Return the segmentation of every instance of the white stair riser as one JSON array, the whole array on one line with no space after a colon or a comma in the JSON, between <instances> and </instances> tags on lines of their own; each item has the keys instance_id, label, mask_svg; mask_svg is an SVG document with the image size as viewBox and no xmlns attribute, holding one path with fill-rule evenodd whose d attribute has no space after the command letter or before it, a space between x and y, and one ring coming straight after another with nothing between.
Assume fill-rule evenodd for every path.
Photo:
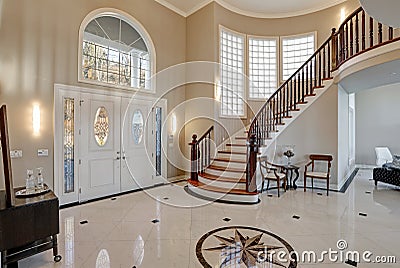
<instances>
[{"instance_id":1,"label":"white stair riser","mask_svg":"<svg viewBox=\"0 0 400 268\"><path fill-rule=\"evenodd\" d=\"M206 178L199 176L199 181L210 186L218 187L222 188L231 189L238 189L245 190L246 188L246 183L228 182L216 180L210 180Z\"/></svg>"},{"instance_id":2,"label":"white stair riser","mask_svg":"<svg viewBox=\"0 0 400 268\"><path fill-rule=\"evenodd\" d=\"M215 161L214 160L213 165L225 167L232 168L240 169L245 170L246 166L246 164L244 163L227 162L221 161Z\"/></svg>"},{"instance_id":3,"label":"white stair riser","mask_svg":"<svg viewBox=\"0 0 400 268\"><path fill-rule=\"evenodd\" d=\"M215 170L208 168L210 169L206 169L207 174L208 173L219 177L220 176L231 178L240 178L244 176L244 172L242 173L233 172L225 171Z\"/></svg>"},{"instance_id":4,"label":"white stair riser","mask_svg":"<svg viewBox=\"0 0 400 268\"><path fill-rule=\"evenodd\" d=\"M218 153L217 157L230 159L235 160L239 160L246 161L246 155L234 154L227 154L223 153L225 154Z\"/></svg>"},{"instance_id":5,"label":"white stair riser","mask_svg":"<svg viewBox=\"0 0 400 268\"><path fill-rule=\"evenodd\" d=\"M239 202L253 204L258 203L258 195L242 195L230 194L226 194L210 191L203 189L195 187L189 184L189 190L199 195L216 200L220 200L234 202Z\"/></svg>"},{"instance_id":6,"label":"white stair riser","mask_svg":"<svg viewBox=\"0 0 400 268\"><path fill-rule=\"evenodd\" d=\"M226 150L236 152L247 152L247 147L231 146L226 146Z\"/></svg>"}]
</instances>

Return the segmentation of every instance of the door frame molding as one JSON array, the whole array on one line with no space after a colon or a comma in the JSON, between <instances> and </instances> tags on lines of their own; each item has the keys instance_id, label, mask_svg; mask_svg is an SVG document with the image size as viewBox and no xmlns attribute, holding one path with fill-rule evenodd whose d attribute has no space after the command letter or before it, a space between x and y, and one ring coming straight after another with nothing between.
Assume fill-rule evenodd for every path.
<instances>
[{"instance_id":1,"label":"door frame molding","mask_svg":"<svg viewBox=\"0 0 400 268\"><path fill-rule=\"evenodd\" d=\"M125 98L133 98L137 100L153 101L153 105L158 102L165 110L163 118L165 120L165 116L167 112L167 100L163 98L158 99L157 97L146 94L124 90L111 90L81 86L76 86L54 83L54 89L53 125L54 141L54 157L53 161L54 171L54 180L53 178L54 191L60 199L60 205L64 205L70 203L79 202L79 182L78 161L74 161L75 179L74 183L76 187L74 193L63 194L63 180L64 176L63 159L63 120L61 120L64 111L63 100L63 96L70 96L78 99L78 105L75 106L75 112L78 116L75 117L75 124L81 123L79 116L80 111L79 100L82 93L96 94L110 96ZM79 134L75 131L75 156L79 156ZM167 177L167 163L163 163L165 168L163 176ZM162 162L167 162L165 156Z\"/></svg>"}]
</instances>

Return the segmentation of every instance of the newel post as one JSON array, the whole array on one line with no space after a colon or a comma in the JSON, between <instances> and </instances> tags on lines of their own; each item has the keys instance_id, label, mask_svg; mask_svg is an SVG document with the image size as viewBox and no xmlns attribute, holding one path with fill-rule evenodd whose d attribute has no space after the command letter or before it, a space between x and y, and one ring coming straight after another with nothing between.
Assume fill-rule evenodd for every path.
<instances>
[{"instance_id":1,"label":"newel post","mask_svg":"<svg viewBox=\"0 0 400 268\"><path fill-rule=\"evenodd\" d=\"M331 33L332 39L332 70L335 70L337 66L338 54L338 44L337 40L338 40L336 33L336 29L334 28L332 28L332 35Z\"/></svg>"},{"instance_id":2,"label":"newel post","mask_svg":"<svg viewBox=\"0 0 400 268\"><path fill-rule=\"evenodd\" d=\"M190 175L191 180L198 181L198 159L197 140L197 135L195 134L193 134L192 138L192 142L188 144L191 145L191 177Z\"/></svg>"},{"instance_id":3,"label":"newel post","mask_svg":"<svg viewBox=\"0 0 400 268\"><path fill-rule=\"evenodd\" d=\"M248 144L248 160L247 165L246 184L246 188L247 192L257 192L256 174L257 162L258 145L256 141L256 135L254 134L253 133L250 137Z\"/></svg>"}]
</instances>

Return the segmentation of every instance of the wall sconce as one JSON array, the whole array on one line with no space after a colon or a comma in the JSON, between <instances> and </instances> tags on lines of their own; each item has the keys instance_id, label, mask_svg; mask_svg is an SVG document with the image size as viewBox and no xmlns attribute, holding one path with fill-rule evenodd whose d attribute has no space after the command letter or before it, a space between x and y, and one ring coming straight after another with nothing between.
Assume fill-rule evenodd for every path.
<instances>
[{"instance_id":1,"label":"wall sconce","mask_svg":"<svg viewBox=\"0 0 400 268\"><path fill-rule=\"evenodd\" d=\"M221 87L220 82L219 80L216 84L215 82L215 90L214 88L215 95L215 99L218 103L220 101L221 93Z\"/></svg>"},{"instance_id":2,"label":"wall sconce","mask_svg":"<svg viewBox=\"0 0 400 268\"><path fill-rule=\"evenodd\" d=\"M171 119L171 133L173 136L176 132L177 128L177 122L176 115L174 114L172 114Z\"/></svg>"},{"instance_id":3,"label":"wall sconce","mask_svg":"<svg viewBox=\"0 0 400 268\"><path fill-rule=\"evenodd\" d=\"M33 134L35 135L39 135L40 131L40 125L41 121L40 108L38 104L34 104L33 107L32 114L32 118Z\"/></svg>"}]
</instances>

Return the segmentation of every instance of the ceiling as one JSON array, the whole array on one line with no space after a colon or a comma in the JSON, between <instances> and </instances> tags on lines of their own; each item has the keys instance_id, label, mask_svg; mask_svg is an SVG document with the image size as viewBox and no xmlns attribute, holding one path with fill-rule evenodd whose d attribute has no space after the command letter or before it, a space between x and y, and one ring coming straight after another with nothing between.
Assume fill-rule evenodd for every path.
<instances>
[{"instance_id":1,"label":"ceiling","mask_svg":"<svg viewBox=\"0 0 400 268\"><path fill-rule=\"evenodd\" d=\"M387 85L400 83L400 71L396 71L400 69L400 60L395 60L370 67L350 75L340 81L340 85L349 93L356 93L362 90L374 88Z\"/></svg>"},{"instance_id":2,"label":"ceiling","mask_svg":"<svg viewBox=\"0 0 400 268\"><path fill-rule=\"evenodd\" d=\"M306 14L324 9L346 1L347 0L271 0L154 0L167 7L181 15L186 17L197 11L211 2L215 1L226 8L243 15L262 18L273 18L288 17Z\"/></svg>"}]
</instances>

